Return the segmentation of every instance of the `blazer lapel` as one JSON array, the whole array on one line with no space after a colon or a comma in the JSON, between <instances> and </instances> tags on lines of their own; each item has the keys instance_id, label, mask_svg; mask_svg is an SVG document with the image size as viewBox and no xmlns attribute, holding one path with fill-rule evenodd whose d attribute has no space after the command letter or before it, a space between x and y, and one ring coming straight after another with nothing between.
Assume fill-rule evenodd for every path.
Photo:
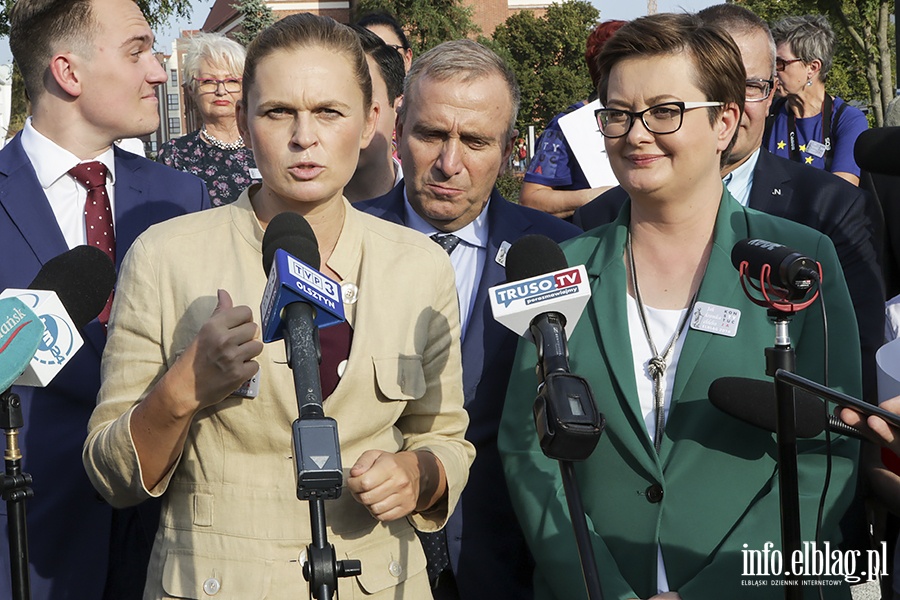
<instances>
[{"instance_id":1,"label":"blazer lapel","mask_svg":"<svg viewBox=\"0 0 900 600\"><path fill-rule=\"evenodd\" d=\"M69 249L48 201L21 143L21 133L9 142L0 157L0 174L5 175L5 179L0 180L0 203L20 232L24 241L31 249L42 265Z\"/></svg>"},{"instance_id":2,"label":"blazer lapel","mask_svg":"<svg viewBox=\"0 0 900 600\"><path fill-rule=\"evenodd\" d=\"M745 214L742 208L726 191L722 197L715 225L713 246L711 250L709 261L697 297L697 301L706 301L712 304L734 307L742 305L744 294L739 275L731 262L731 251L736 242L749 236ZM702 364L703 357L711 341L717 334L709 333L690 329L690 319L686 326L684 344L679 358L668 419L678 410L678 399L681 398L697 367ZM665 460L672 443L668 437L664 437L660 452L661 459Z\"/></svg>"},{"instance_id":3,"label":"blazer lapel","mask_svg":"<svg viewBox=\"0 0 900 600\"><path fill-rule=\"evenodd\" d=\"M463 374L467 400L474 395L474 391L478 386L485 371L490 372L490 364L497 355L508 333L506 329L494 320L488 296L489 288L506 281L505 265L499 264L496 259L503 243L507 242L512 243L524 235L532 225L514 210L495 188L492 193L488 214L489 237L485 254L485 262L473 305L473 311L468 323L466 336L462 341Z\"/></svg>"},{"instance_id":4,"label":"blazer lapel","mask_svg":"<svg viewBox=\"0 0 900 600\"><path fill-rule=\"evenodd\" d=\"M584 334L599 341L599 348L606 360L613 389L618 390L618 399L595 398L598 408L602 413L604 403L616 401L620 402L628 424L628 432L623 431L617 436L650 473L659 473L659 465L653 444L648 435L637 393L627 314L626 295L626 272L623 258L630 214L630 200L628 200L616 220L605 231L599 240L594 239L595 251L585 259L576 251L570 257L570 265L585 264L592 293L586 313L582 320L590 323L591 329ZM579 334L584 326L580 323L572 337L573 358L590 358L590 353L579 347L584 336ZM588 362L573 370L577 373L587 374L592 365ZM592 236L588 233L575 239L590 244Z\"/></svg>"},{"instance_id":5,"label":"blazer lapel","mask_svg":"<svg viewBox=\"0 0 900 600\"><path fill-rule=\"evenodd\" d=\"M756 166L753 171L753 181L748 202L749 207L762 212L781 215L786 213L789 206L793 200L793 189L790 176L784 170L779 161L775 159L771 153L762 147Z\"/></svg>"}]
</instances>

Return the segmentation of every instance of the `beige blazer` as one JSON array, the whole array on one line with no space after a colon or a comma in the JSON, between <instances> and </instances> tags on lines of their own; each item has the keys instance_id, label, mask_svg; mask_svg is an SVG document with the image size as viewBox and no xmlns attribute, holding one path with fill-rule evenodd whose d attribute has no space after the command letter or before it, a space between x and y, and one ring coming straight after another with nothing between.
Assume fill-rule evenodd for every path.
<instances>
[{"instance_id":1,"label":"beige blazer","mask_svg":"<svg viewBox=\"0 0 900 600\"><path fill-rule=\"evenodd\" d=\"M310 540L308 505L296 498L290 423L299 416L295 393L282 342L268 343L260 357L260 393L254 400L232 396L197 415L179 460L162 482L152 491L144 488L129 428L130 412L190 342L213 311L218 287L229 291L235 303L251 306L257 319L266 280L261 259L262 231L245 192L236 203L154 226L137 239L122 265L102 369L103 382L84 450L84 464L95 487L115 506L132 505L152 496L163 496L162 514L149 569L144 598L204 598L252 600L305 597L307 587L298 558ZM340 598L429 598L424 556L412 526L428 532L442 527L465 484L475 449L463 438L468 420L463 404L458 312L453 270L444 251L423 235L356 211L344 201L344 226L328 266L341 276L346 316L354 331L349 359L338 387L325 401L325 414L337 419L345 474L364 450L431 450L441 461L447 473L449 498L446 506L391 523L378 523L346 490L339 499L325 502L329 541L335 545L337 557L362 560L362 576L339 580Z\"/></svg>"}]
</instances>

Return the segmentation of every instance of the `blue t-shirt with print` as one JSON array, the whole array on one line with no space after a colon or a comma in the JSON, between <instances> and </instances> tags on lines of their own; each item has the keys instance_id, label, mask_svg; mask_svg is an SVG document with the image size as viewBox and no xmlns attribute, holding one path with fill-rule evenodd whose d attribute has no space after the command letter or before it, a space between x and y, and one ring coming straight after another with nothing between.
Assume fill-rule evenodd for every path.
<instances>
[{"instance_id":1,"label":"blue t-shirt with print","mask_svg":"<svg viewBox=\"0 0 900 600\"><path fill-rule=\"evenodd\" d=\"M832 142L834 150L830 172L845 172L859 176L860 170L855 161L853 154L854 147L857 137L868 128L867 119L861 111L845 103L842 99L835 97L832 114ZM796 119L797 142L799 147L800 162L821 169L825 169L825 157L810 152L809 141L816 141L820 144L824 142L823 119L821 113L814 116ZM786 103L782 103L775 117L773 129L768 142L768 148L772 153L790 159L790 149L788 133L788 109ZM841 105L846 105L835 124L834 116Z\"/></svg>"},{"instance_id":2,"label":"blue t-shirt with print","mask_svg":"<svg viewBox=\"0 0 900 600\"><path fill-rule=\"evenodd\" d=\"M558 122L561 117L585 105L586 101L579 101L553 118L538 140L535 153L524 177L524 181L562 190L574 190L587 189L591 187L586 178L560 128Z\"/></svg>"}]
</instances>

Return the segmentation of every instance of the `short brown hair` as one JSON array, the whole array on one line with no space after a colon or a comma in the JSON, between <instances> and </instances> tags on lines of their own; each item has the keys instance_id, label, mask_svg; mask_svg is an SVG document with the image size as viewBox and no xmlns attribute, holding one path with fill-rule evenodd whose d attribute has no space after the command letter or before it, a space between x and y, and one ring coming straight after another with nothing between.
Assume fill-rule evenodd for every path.
<instances>
[{"instance_id":1,"label":"short brown hair","mask_svg":"<svg viewBox=\"0 0 900 600\"><path fill-rule=\"evenodd\" d=\"M90 57L97 26L93 17L91 0L17 0L11 9L9 43L14 59L22 74L27 94L33 102L44 92L44 78L52 57L64 44L84 57Z\"/></svg>"},{"instance_id":2,"label":"short brown hair","mask_svg":"<svg viewBox=\"0 0 900 600\"><path fill-rule=\"evenodd\" d=\"M746 74L740 51L730 35L718 26L706 23L696 15L666 13L639 18L624 25L607 41L597 58L598 73L600 77L599 98L604 105L607 101L609 75L614 65L627 58L667 55L676 55L686 51L693 61L697 86L709 101L723 102L727 105L733 103L742 109L745 100ZM722 109L715 107L708 109L711 125Z\"/></svg>"},{"instance_id":3,"label":"short brown hair","mask_svg":"<svg viewBox=\"0 0 900 600\"><path fill-rule=\"evenodd\" d=\"M247 105L249 92L255 85L255 77L258 64L267 56L279 50L285 50L315 47L322 47L330 49L343 55L348 59L363 96L364 109L368 113L372 103L372 85L367 61L357 34L353 30L329 17L323 17L307 13L301 13L287 16L260 32L248 47L243 76L243 87L242 102Z\"/></svg>"}]
</instances>

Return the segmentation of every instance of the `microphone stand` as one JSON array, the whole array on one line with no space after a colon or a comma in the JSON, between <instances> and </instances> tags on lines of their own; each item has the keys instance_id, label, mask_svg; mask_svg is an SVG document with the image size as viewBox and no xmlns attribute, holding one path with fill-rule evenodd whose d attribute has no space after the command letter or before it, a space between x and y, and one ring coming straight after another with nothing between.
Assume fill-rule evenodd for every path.
<instances>
[{"instance_id":1,"label":"microphone stand","mask_svg":"<svg viewBox=\"0 0 900 600\"><path fill-rule=\"evenodd\" d=\"M792 314L769 308L768 315L775 323L775 345L765 349L766 367L766 374L775 379L777 459L780 499L780 507L783 557L786 564L790 564L795 551L800 551L801 543L796 423L793 387L776 376L777 372L793 372L795 368L796 356L790 340L789 325ZM784 573L784 577L790 583L784 587L785 600L802 600L802 588L800 584L800 575L796 573Z\"/></svg>"},{"instance_id":2,"label":"microphone stand","mask_svg":"<svg viewBox=\"0 0 900 600\"><path fill-rule=\"evenodd\" d=\"M605 425L605 418L597 411L592 392L586 380L569 372L567 347L564 335L565 317L557 313L548 313L546 317L539 316L533 320L530 327L538 352L539 392L533 406L534 421L542 450L547 457L558 460L568 508L574 531L584 581L589 600L603 600L597 566L573 462L587 459L596 447ZM549 356L545 354L545 343L554 350Z\"/></svg>"},{"instance_id":3,"label":"microphone stand","mask_svg":"<svg viewBox=\"0 0 900 600\"><path fill-rule=\"evenodd\" d=\"M13 600L31 600L28 564L28 549L25 500L34 496L31 487L32 476L21 471L21 451L18 444L19 429L24 426L20 397L8 389L0 395L0 428L6 431L5 473L0 480L0 497L7 502L7 518L9 541L12 593Z\"/></svg>"},{"instance_id":4,"label":"microphone stand","mask_svg":"<svg viewBox=\"0 0 900 600\"><path fill-rule=\"evenodd\" d=\"M307 560L303 564L303 575L309 584L309 596L318 600L330 600L337 588L337 578L358 576L362 572L360 560L336 560L334 546L328 542L324 503L324 499L336 499L341 495L343 478L336 420L324 415L320 377L318 370L321 354L317 329L314 324L315 308L304 302L293 302L284 308L286 332L285 341L288 362L292 370L300 417L291 424L295 465L297 472L297 498L309 502L312 542L306 549Z\"/></svg>"}]
</instances>

